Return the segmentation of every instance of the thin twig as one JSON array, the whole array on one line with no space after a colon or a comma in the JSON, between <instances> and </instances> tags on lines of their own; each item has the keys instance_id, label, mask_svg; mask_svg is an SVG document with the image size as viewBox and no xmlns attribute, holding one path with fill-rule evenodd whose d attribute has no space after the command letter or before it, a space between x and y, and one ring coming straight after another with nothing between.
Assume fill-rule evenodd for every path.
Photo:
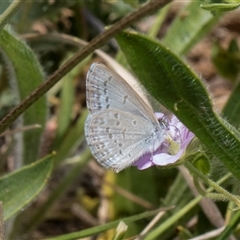
<instances>
[{"instance_id":1,"label":"thin twig","mask_svg":"<svg viewBox=\"0 0 240 240\"><path fill-rule=\"evenodd\" d=\"M153 228L160 219L166 212L166 211L164 212L159 212L152 220L143 230L134 240L139 240L143 239L146 234Z\"/></svg>"},{"instance_id":2,"label":"thin twig","mask_svg":"<svg viewBox=\"0 0 240 240\"><path fill-rule=\"evenodd\" d=\"M38 124L34 124L32 125L24 126L17 129L12 130L8 130L4 132L1 134L0 133L0 137L6 136L8 135L12 135L17 133L31 130L36 129L42 128L40 127L42 126Z\"/></svg>"}]
</instances>

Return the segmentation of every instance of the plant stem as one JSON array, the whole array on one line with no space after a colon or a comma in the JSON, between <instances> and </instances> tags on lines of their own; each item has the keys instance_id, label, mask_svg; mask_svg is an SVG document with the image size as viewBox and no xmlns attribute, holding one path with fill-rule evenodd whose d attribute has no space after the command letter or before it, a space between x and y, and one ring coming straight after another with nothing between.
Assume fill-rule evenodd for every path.
<instances>
[{"instance_id":1,"label":"plant stem","mask_svg":"<svg viewBox=\"0 0 240 240\"><path fill-rule=\"evenodd\" d=\"M229 200L228 197L227 198L224 194L216 193L209 193L202 189L200 185L198 177L196 177L195 175L193 176L194 184L197 190L201 195L214 200L217 201L227 201Z\"/></svg>"},{"instance_id":2,"label":"plant stem","mask_svg":"<svg viewBox=\"0 0 240 240\"><path fill-rule=\"evenodd\" d=\"M19 8L20 7L23 2L24 4L24 0L16 0L12 2L8 7L0 16L0 30L3 29L3 28L14 14Z\"/></svg>"},{"instance_id":3,"label":"plant stem","mask_svg":"<svg viewBox=\"0 0 240 240\"><path fill-rule=\"evenodd\" d=\"M196 169L190 162L185 162L185 166L189 171L191 173L195 175L210 186L212 187L218 192L222 194L230 200L234 202L239 208L240 206L240 200L235 196L231 194L219 185L213 181L211 180L203 174Z\"/></svg>"}]
</instances>

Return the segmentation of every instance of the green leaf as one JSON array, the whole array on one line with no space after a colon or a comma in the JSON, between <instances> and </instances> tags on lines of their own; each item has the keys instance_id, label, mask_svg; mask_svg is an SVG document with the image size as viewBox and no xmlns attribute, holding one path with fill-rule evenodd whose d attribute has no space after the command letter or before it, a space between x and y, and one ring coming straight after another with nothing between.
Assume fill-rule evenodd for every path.
<instances>
[{"instance_id":1,"label":"green leaf","mask_svg":"<svg viewBox=\"0 0 240 240\"><path fill-rule=\"evenodd\" d=\"M160 9L156 15L155 14L155 19L153 25L151 25L148 31L148 34L146 34L150 37L156 38L162 25L165 20L171 6L171 4L169 4Z\"/></svg>"},{"instance_id":2,"label":"green leaf","mask_svg":"<svg viewBox=\"0 0 240 240\"><path fill-rule=\"evenodd\" d=\"M219 158L233 175L240 179L240 148L239 133L231 126L213 111L212 104L207 92L200 79L192 72L190 68L186 65L174 54L168 49L163 46L159 43L148 38L137 34L124 32L117 35L117 40L128 61L129 64L139 80L150 93L153 97L170 110L198 137L201 142L207 146L212 153Z\"/></svg>"},{"instance_id":3,"label":"green leaf","mask_svg":"<svg viewBox=\"0 0 240 240\"><path fill-rule=\"evenodd\" d=\"M173 51L180 54L186 54L191 48L197 42L202 39L203 36L217 23L219 19L222 14L218 14L217 16L213 16L211 13L204 10L200 8L200 1L191 1L178 15L177 17L171 25L166 35L162 41L164 45L169 47Z\"/></svg>"},{"instance_id":4,"label":"green leaf","mask_svg":"<svg viewBox=\"0 0 240 240\"><path fill-rule=\"evenodd\" d=\"M61 141L70 127L72 119L72 114L74 102L75 95L75 91L74 82L77 77L78 79L79 73L81 73L89 60L89 58L86 58L85 60L80 63L75 67L67 74L62 78L61 83L61 91L60 104L57 119L57 123L58 127L57 132L57 142ZM72 54L69 54L66 60L71 58Z\"/></svg>"},{"instance_id":5,"label":"green leaf","mask_svg":"<svg viewBox=\"0 0 240 240\"><path fill-rule=\"evenodd\" d=\"M18 103L24 99L43 82L43 73L40 65L35 55L29 47L15 36L11 33L3 29L0 33L0 41L1 53L3 53L3 57L7 68L9 70L10 82L13 87ZM29 131L23 133L23 160L26 164L34 161L37 159L40 140L41 135L44 128L47 115L47 106L45 97L42 97L27 110L22 116L23 120L22 124L26 126L34 124L38 124L42 126L42 128Z\"/></svg>"},{"instance_id":6,"label":"green leaf","mask_svg":"<svg viewBox=\"0 0 240 240\"><path fill-rule=\"evenodd\" d=\"M233 81L237 80L240 70L240 53L236 40L233 39L230 43L228 49L223 49L218 42L213 45L212 52L212 60L219 73L224 77L228 79Z\"/></svg>"},{"instance_id":7,"label":"green leaf","mask_svg":"<svg viewBox=\"0 0 240 240\"><path fill-rule=\"evenodd\" d=\"M88 162L91 157L91 154L88 148L87 150L83 152L80 156L74 159L79 158L76 164L72 164L70 169L67 174L63 176L61 181L56 188L52 191L47 200L43 205L39 207L33 215L29 218L27 223L28 227L27 231L28 233L32 231L44 218L54 203L56 203L63 194L73 183L82 172L85 166Z\"/></svg>"},{"instance_id":8,"label":"green leaf","mask_svg":"<svg viewBox=\"0 0 240 240\"><path fill-rule=\"evenodd\" d=\"M56 159L55 163L57 164L62 160L66 158L76 147L77 146L79 146L79 142L83 140L84 129L84 125L88 112L87 110L84 110L82 113L81 117L79 118L77 122L68 132L58 148L58 150L55 159Z\"/></svg>"},{"instance_id":9,"label":"green leaf","mask_svg":"<svg viewBox=\"0 0 240 240\"><path fill-rule=\"evenodd\" d=\"M227 117L228 121L236 127L239 128L240 126L240 120L239 122L240 116L240 103L239 99L240 93L240 84L238 83L237 83L226 104L223 109L222 113L224 117Z\"/></svg>"},{"instance_id":10,"label":"green leaf","mask_svg":"<svg viewBox=\"0 0 240 240\"><path fill-rule=\"evenodd\" d=\"M235 40L232 40L227 51L222 49L219 49L217 55L216 52L213 56L213 61L221 74L226 77L234 81L235 81L236 84L228 100L223 109L222 114L225 117L227 117L229 123L230 123L237 128L239 128L240 126L240 103L239 99L240 91L240 86L239 81L237 81L240 70L240 54L238 46Z\"/></svg>"},{"instance_id":11,"label":"green leaf","mask_svg":"<svg viewBox=\"0 0 240 240\"><path fill-rule=\"evenodd\" d=\"M230 11L234 10L240 6L240 3L204 3L199 6L205 10L211 11L211 12L215 14L216 13L221 12Z\"/></svg>"},{"instance_id":12,"label":"green leaf","mask_svg":"<svg viewBox=\"0 0 240 240\"><path fill-rule=\"evenodd\" d=\"M3 204L4 216L4 220L8 219L8 218L19 211L24 207L32 200L36 197L38 193L42 190L46 183L49 177L52 170L53 162L53 154L46 157L16 171L1 178L0 181L0 200Z\"/></svg>"},{"instance_id":13,"label":"green leaf","mask_svg":"<svg viewBox=\"0 0 240 240\"><path fill-rule=\"evenodd\" d=\"M74 86L73 79L74 81L73 70L63 77L62 82L61 98L60 103L57 119L58 123L57 137L60 138L64 135L71 122L72 108L73 108L74 100Z\"/></svg>"},{"instance_id":14,"label":"green leaf","mask_svg":"<svg viewBox=\"0 0 240 240\"><path fill-rule=\"evenodd\" d=\"M210 166L209 159L207 155L203 153L198 153L200 154L196 154L196 156L194 158L192 163L194 167L200 171L205 175L209 174L210 172Z\"/></svg>"}]
</instances>

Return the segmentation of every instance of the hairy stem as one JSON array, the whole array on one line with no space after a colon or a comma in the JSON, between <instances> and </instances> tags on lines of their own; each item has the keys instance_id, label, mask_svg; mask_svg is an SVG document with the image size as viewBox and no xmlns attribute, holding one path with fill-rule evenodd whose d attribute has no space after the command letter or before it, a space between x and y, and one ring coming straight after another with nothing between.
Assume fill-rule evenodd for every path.
<instances>
[{"instance_id":1,"label":"hairy stem","mask_svg":"<svg viewBox=\"0 0 240 240\"><path fill-rule=\"evenodd\" d=\"M221 194L223 194L225 197L225 201L227 197L227 199L234 202L239 208L240 206L240 201L238 197L233 195L227 191L219 185L213 181L211 180L203 174L196 169L191 163L187 162L185 162L185 166L189 171L189 172L193 174L199 178L213 188L218 192Z\"/></svg>"}]
</instances>

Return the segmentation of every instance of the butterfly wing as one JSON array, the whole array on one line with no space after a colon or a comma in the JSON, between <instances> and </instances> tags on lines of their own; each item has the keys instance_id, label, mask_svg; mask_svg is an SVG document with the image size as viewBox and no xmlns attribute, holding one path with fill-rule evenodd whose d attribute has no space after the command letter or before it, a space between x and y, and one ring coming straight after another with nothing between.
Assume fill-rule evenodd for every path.
<instances>
[{"instance_id":1,"label":"butterfly wing","mask_svg":"<svg viewBox=\"0 0 240 240\"><path fill-rule=\"evenodd\" d=\"M128 83L120 76L116 73L112 71L104 65L97 63L93 63L87 75L86 86L87 102L87 106L89 110L92 114L100 111L110 109L114 109L122 111L130 112L135 115L148 119L153 122L158 122L155 116L154 116L152 108L145 103L142 99Z\"/></svg>"},{"instance_id":2,"label":"butterfly wing","mask_svg":"<svg viewBox=\"0 0 240 240\"><path fill-rule=\"evenodd\" d=\"M93 155L100 164L107 168L111 168L118 172L131 165L141 156L145 153L154 151L163 141L166 130L158 121L155 116L151 107L147 105L131 86L122 78L116 73L112 71L102 64L94 63L91 67L87 75L86 88L87 106L90 113L85 124L85 134L87 142Z\"/></svg>"},{"instance_id":3,"label":"butterfly wing","mask_svg":"<svg viewBox=\"0 0 240 240\"><path fill-rule=\"evenodd\" d=\"M117 111L112 109L110 110L103 110L95 114L90 114L87 119L85 125L85 137L92 153L98 162L106 168L111 168L118 172L134 163L139 157L148 152L153 151L159 147L163 140L165 132L159 124L155 124L150 122L144 118L140 118L128 112Z\"/></svg>"}]
</instances>

